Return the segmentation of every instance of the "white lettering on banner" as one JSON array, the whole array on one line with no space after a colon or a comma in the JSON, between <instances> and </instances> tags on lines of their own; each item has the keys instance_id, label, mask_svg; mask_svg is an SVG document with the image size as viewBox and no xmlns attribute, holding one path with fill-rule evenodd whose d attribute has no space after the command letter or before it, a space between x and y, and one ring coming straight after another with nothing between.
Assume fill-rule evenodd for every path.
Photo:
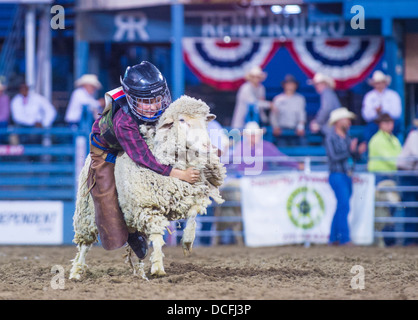
<instances>
[{"instance_id":1,"label":"white lettering on banner","mask_svg":"<svg viewBox=\"0 0 418 320\"><path fill-rule=\"evenodd\" d=\"M63 240L63 203L60 201L0 201L0 244L62 244Z\"/></svg>"},{"instance_id":2,"label":"white lettering on banner","mask_svg":"<svg viewBox=\"0 0 418 320\"><path fill-rule=\"evenodd\" d=\"M0 155L9 155L7 156L16 155L23 155L24 151L24 146L22 145L0 145Z\"/></svg>"},{"instance_id":3,"label":"white lettering on banner","mask_svg":"<svg viewBox=\"0 0 418 320\"><path fill-rule=\"evenodd\" d=\"M327 243L336 207L336 201L334 193L329 184L327 172L313 172L308 174L304 173L293 172L288 173L251 177L244 177L240 179L241 195L241 206L243 215L245 240L246 245L255 247L259 246L282 245L308 242L317 243ZM374 216L374 194L375 190L374 175L366 173L353 175L353 193L350 200L350 212L348 218L351 239L353 243L361 245L373 244Z\"/></svg>"},{"instance_id":4,"label":"white lettering on banner","mask_svg":"<svg viewBox=\"0 0 418 320\"><path fill-rule=\"evenodd\" d=\"M218 12L220 11L198 12L185 12L186 17L197 17L201 18L201 37L222 37L227 36L239 38L242 37L258 37L262 36L275 37L288 37L290 38L300 36L304 37L323 36L340 37L344 35L345 29L345 22L343 18L335 21L328 21L324 20L318 21L309 21L307 13L303 13L298 15L277 15L267 11L263 17L257 14L249 15L244 11L228 11Z\"/></svg>"},{"instance_id":5,"label":"white lettering on banner","mask_svg":"<svg viewBox=\"0 0 418 320\"><path fill-rule=\"evenodd\" d=\"M125 13L121 13L116 15L114 19L114 23L117 28L113 38L114 41L123 41L121 40L133 41L137 40L148 41L149 39L149 35L145 29L148 21L146 15L142 12L136 12L131 14ZM126 34L126 39L124 38ZM138 35L138 39L136 35Z\"/></svg>"}]
</instances>

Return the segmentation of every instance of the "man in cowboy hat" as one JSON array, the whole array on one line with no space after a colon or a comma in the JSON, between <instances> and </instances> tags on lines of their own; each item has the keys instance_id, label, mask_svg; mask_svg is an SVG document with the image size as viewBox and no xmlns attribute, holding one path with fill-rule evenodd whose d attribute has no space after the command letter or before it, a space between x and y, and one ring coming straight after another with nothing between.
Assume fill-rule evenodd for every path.
<instances>
[{"instance_id":1,"label":"man in cowboy hat","mask_svg":"<svg viewBox=\"0 0 418 320\"><path fill-rule=\"evenodd\" d=\"M316 73L313 79L308 80L308 84L313 85L315 89L320 96L320 107L314 119L310 123L310 128L311 132L316 133L320 132L325 135L329 128L327 125L328 120L331 112L336 109L341 107L340 102L334 90L335 88L335 81L330 77L322 73Z\"/></svg>"},{"instance_id":2,"label":"man in cowboy hat","mask_svg":"<svg viewBox=\"0 0 418 320\"><path fill-rule=\"evenodd\" d=\"M264 161L263 157L285 157L286 155L279 151L279 149L272 143L262 138L266 129L262 129L257 122L251 121L245 125L242 139L233 148L233 164L235 164L240 157L240 163L234 168L245 175L258 175L270 169L271 165L270 161ZM303 169L303 163L299 164L300 163L289 161L280 161L280 165L295 169Z\"/></svg>"},{"instance_id":3,"label":"man in cowboy hat","mask_svg":"<svg viewBox=\"0 0 418 320\"><path fill-rule=\"evenodd\" d=\"M288 139L292 137L286 137L286 139L278 140L279 143L286 142L287 145L293 142L293 144L301 145L302 143L301 139L305 134L306 112L305 108L306 106L306 100L301 94L297 93L298 83L294 76L290 75L286 75L285 79L281 82L284 92L274 97L270 117L270 122L273 128L273 136L278 137L281 135L282 129L287 129L294 130L297 136L296 139Z\"/></svg>"},{"instance_id":4,"label":"man in cowboy hat","mask_svg":"<svg viewBox=\"0 0 418 320\"><path fill-rule=\"evenodd\" d=\"M264 111L271 108L271 102L266 101L266 91L262 83L267 78L267 73L263 71L259 66L254 66L245 75L246 82L238 89L235 107L231 124L232 128L243 128L246 121L246 116L250 107L252 106L256 115L260 117L261 122L268 123L268 118ZM256 118L251 120L257 120Z\"/></svg>"},{"instance_id":5,"label":"man in cowboy hat","mask_svg":"<svg viewBox=\"0 0 418 320\"><path fill-rule=\"evenodd\" d=\"M95 97L96 91L102 88L102 86L98 79L96 75L92 74L86 74L81 77L75 81L75 87L77 87L73 92L70 99L66 112L65 117L65 122L70 125L78 125L81 119L83 110L83 106L87 106L92 115L94 119L97 119L104 106L104 99L102 98L97 100Z\"/></svg>"},{"instance_id":6,"label":"man in cowboy hat","mask_svg":"<svg viewBox=\"0 0 418 320\"><path fill-rule=\"evenodd\" d=\"M367 123L364 134L364 140L369 141L374 134L378 131L378 125L374 122L380 114L386 113L391 116L394 121L395 126L394 129L394 134L397 135L400 129L400 119L402 112L402 105L400 95L395 91L388 88L391 82L391 77L384 74L381 70L376 70L373 74L371 79L367 81L374 89L370 91L364 96L362 108L362 114L363 118Z\"/></svg>"},{"instance_id":7,"label":"man in cowboy hat","mask_svg":"<svg viewBox=\"0 0 418 320\"><path fill-rule=\"evenodd\" d=\"M352 169L348 167L348 158L357 158L366 151L367 146L364 142L358 145L358 139L351 139L348 133L351 125L351 121L357 116L344 107L332 110L328 123L330 129L327 133L325 140L325 144L327 153L329 169L329 183L334 192L337 201L337 205L331 227L330 238L330 244L346 245L350 243L350 236L348 224L348 216L350 209L350 200L352 193L352 181L351 177Z\"/></svg>"}]
</instances>

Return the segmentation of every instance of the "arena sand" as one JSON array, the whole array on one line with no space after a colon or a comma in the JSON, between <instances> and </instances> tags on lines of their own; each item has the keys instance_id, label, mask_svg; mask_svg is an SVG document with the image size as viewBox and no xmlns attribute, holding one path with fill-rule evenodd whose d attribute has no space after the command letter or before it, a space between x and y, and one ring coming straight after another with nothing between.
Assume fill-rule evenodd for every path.
<instances>
[{"instance_id":1,"label":"arena sand","mask_svg":"<svg viewBox=\"0 0 418 320\"><path fill-rule=\"evenodd\" d=\"M379 300L418 299L418 247L395 247L387 248L365 247L342 247L312 246L308 248L297 246L254 248L235 246L195 247L191 256L185 258L180 247L164 247L166 276L161 278L149 277L149 281L134 277L128 265L124 263L123 255L125 250L106 251L99 246L94 246L87 256L89 270L82 281L68 280L71 262L77 252L75 246L0 246L0 299L22 299L27 300L50 299L67 300L112 299L174 300L179 299L212 300L216 299L263 300L299 299L320 300L341 300L360 299ZM351 284L352 278L357 275L350 272L356 264L364 268L364 290L352 289ZM65 274L65 280L60 289L54 289L51 281L57 287L59 283L53 279L54 275L50 270L55 266L62 266ZM149 273L150 263L147 256L146 267Z\"/></svg>"}]
</instances>

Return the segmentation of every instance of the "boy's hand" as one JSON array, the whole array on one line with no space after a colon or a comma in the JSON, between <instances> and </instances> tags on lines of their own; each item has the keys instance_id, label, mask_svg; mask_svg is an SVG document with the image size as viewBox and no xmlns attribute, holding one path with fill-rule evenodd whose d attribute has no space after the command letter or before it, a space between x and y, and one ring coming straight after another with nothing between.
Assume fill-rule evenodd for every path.
<instances>
[{"instance_id":1,"label":"boy's hand","mask_svg":"<svg viewBox=\"0 0 418 320\"><path fill-rule=\"evenodd\" d=\"M200 176L200 172L197 170L191 167L185 170L175 169L173 168L170 174L171 177L175 177L179 179L187 182L193 184L199 180Z\"/></svg>"}]
</instances>

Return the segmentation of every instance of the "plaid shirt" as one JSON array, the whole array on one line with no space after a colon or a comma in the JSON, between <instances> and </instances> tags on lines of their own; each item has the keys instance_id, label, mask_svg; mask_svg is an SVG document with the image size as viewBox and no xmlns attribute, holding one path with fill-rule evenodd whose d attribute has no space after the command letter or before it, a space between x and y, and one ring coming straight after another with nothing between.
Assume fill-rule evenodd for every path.
<instances>
[{"instance_id":1,"label":"plaid shirt","mask_svg":"<svg viewBox=\"0 0 418 320\"><path fill-rule=\"evenodd\" d=\"M119 109L114 116L113 121L113 127L119 143L123 149L134 162L141 166L146 167L160 174L167 176L171 173L172 167L167 165L164 165L158 162L148 147L144 139L140 133L138 125L132 117L128 115L121 109ZM107 148L109 147L106 141L100 137L99 118L94 123L92 129L92 133L95 134L96 139ZM109 149L109 152L116 151Z\"/></svg>"}]
</instances>

